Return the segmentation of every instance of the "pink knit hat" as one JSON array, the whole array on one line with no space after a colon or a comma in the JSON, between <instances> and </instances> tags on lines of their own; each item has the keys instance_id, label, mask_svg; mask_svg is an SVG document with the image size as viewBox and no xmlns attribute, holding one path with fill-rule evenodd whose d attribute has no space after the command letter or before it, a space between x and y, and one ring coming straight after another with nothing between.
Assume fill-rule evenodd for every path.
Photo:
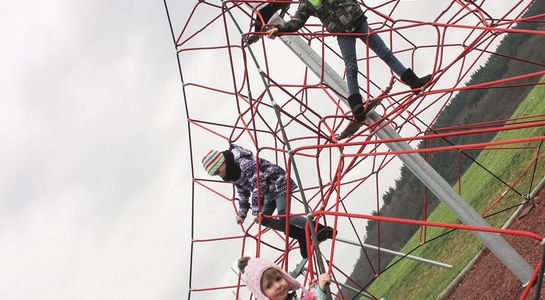
<instances>
[{"instance_id":1,"label":"pink knit hat","mask_svg":"<svg viewBox=\"0 0 545 300\"><path fill-rule=\"evenodd\" d=\"M275 264L265 259L259 258L250 258L247 265L244 270L242 277L248 288L252 293L257 300L270 300L263 293L261 290L261 278L263 274L267 269L272 268L277 269L287 282L290 290L296 290L301 287L300 283L294 279L286 272Z\"/></svg>"}]
</instances>

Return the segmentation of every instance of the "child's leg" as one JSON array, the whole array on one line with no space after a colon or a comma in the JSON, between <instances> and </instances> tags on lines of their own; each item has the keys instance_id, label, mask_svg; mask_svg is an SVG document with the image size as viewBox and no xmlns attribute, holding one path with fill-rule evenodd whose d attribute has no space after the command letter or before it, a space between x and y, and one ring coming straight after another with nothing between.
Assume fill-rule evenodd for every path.
<instances>
[{"instance_id":1,"label":"child's leg","mask_svg":"<svg viewBox=\"0 0 545 300\"><path fill-rule=\"evenodd\" d=\"M283 195L278 196L275 203L273 203L264 206L262 210L262 214L268 216L272 215L275 210L277 211L277 214L282 215L286 214L286 198L285 194L281 194ZM285 232L286 223L285 222L285 217L280 217L278 218L263 218L262 224L267 227L284 232ZM305 217L299 216L294 216L289 218L289 224L294 225L303 229L307 221Z\"/></svg>"},{"instance_id":2,"label":"child's leg","mask_svg":"<svg viewBox=\"0 0 545 300\"><path fill-rule=\"evenodd\" d=\"M344 36L343 35L336 37L342 54L345 65L346 71L347 88L349 93L348 102L351 110L356 120L362 122L365 118L365 112L361 95L359 92L357 59L355 46L356 38L352 36ZM355 128L359 128L362 123L349 123L353 125L352 129L345 129L345 130L341 136L346 132L346 130L351 131Z\"/></svg>"},{"instance_id":3,"label":"child's leg","mask_svg":"<svg viewBox=\"0 0 545 300\"><path fill-rule=\"evenodd\" d=\"M276 209L276 203L270 203L272 204L262 206L261 214L267 217L262 218L261 223L264 226L277 230L284 232L285 230L285 226L283 226L277 222L274 222L277 220L274 218L269 217L273 214Z\"/></svg>"},{"instance_id":4,"label":"child's leg","mask_svg":"<svg viewBox=\"0 0 545 300\"><path fill-rule=\"evenodd\" d=\"M289 228L289 237L296 239L298 241L301 255L303 258L307 258L306 240L306 236L304 228L306 220L306 218L298 216L290 217L288 226ZM276 200L276 202L265 205L262 209L262 214L270 217L277 207L278 214L284 214L286 213L285 209L286 199L285 195L280 195ZM263 218L261 223L265 226L279 231L286 232L286 220L284 216L279 218Z\"/></svg>"},{"instance_id":5,"label":"child's leg","mask_svg":"<svg viewBox=\"0 0 545 300\"><path fill-rule=\"evenodd\" d=\"M283 194L279 196L278 196L276 200L276 202L277 210L278 214L286 214L286 196L287 195ZM308 220L304 217L300 216L291 216L293 217L289 217L289 223L300 227L304 228L307 221ZM291 201L291 196L289 196L289 201ZM280 218L284 220L285 222L285 218Z\"/></svg>"},{"instance_id":6,"label":"child's leg","mask_svg":"<svg viewBox=\"0 0 545 300\"><path fill-rule=\"evenodd\" d=\"M358 70L356 53L355 44L356 39L352 36L341 35L337 37L338 44L344 60L346 71L346 77L348 90L350 95L359 94L359 88L357 76L358 74Z\"/></svg>"},{"instance_id":7,"label":"child's leg","mask_svg":"<svg viewBox=\"0 0 545 300\"><path fill-rule=\"evenodd\" d=\"M365 43L368 38L368 44L370 49L378 55L389 67L394 73L401 77L407 68L397 59L378 34L373 34L368 36L364 36L360 39ZM359 31L361 33L367 33L371 34L373 31L369 29L367 21L366 20L362 22Z\"/></svg>"},{"instance_id":8,"label":"child's leg","mask_svg":"<svg viewBox=\"0 0 545 300\"><path fill-rule=\"evenodd\" d=\"M318 228L317 233L318 241L321 242L329 238L330 239L332 238L334 230L330 227L327 227L319 223L318 224ZM304 229L307 221L306 217L298 216L289 217L290 231L296 226ZM277 211L279 215L286 213L286 199L285 195L280 195L277 199L276 203ZM279 218L279 220L285 228L285 218Z\"/></svg>"},{"instance_id":9,"label":"child's leg","mask_svg":"<svg viewBox=\"0 0 545 300\"><path fill-rule=\"evenodd\" d=\"M387 47L378 34L374 34L367 37L369 41L369 47L398 75L402 82L408 85L413 89L418 89L414 93L419 94L421 90L419 89L425 85L431 80L431 74L421 78L416 75L410 68L406 68L394 55L391 50ZM364 21L360 30L372 32L368 27L367 21ZM361 39L365 42L365 36Z\"/></svg>"}]
</instances>

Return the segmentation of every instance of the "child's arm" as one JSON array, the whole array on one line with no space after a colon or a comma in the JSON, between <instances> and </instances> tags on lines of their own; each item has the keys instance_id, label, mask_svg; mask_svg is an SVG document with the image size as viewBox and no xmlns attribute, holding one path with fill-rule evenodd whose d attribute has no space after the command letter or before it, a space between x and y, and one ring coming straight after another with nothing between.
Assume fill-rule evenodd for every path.
<instances>
[{"instance_id":1,"label":"child's arm","mask_svg":"<svg viewBox=\"0 0 545 300\"><path fill-rule=\"evenodd\" d=\"M275 25L267 26L266 30L267 30L269 38L274 38L280 32L295 32L302 28L310 16L310 11L308 7L309 4L306 2L300 2L299 6L292 19L284 23Z\"/></svg>"},{"instance_id":2,"label":"child's arm","mask_svg":"<svg viewBox=\"0 0 545 300\"><path fill-rule=\"evenodd\" d=\"M326 291L326 285L330 283L331 279L331 275L325 273L318 276L318 283L315 287L314 289L314 293L318 298L319 299L326 299L326 294L325 289Z\"/></svg>"},{"instance_id":3,"label":"child's arm","mask_svg":"<svg viewBox=\"0 0 545 300\"><path fill-rule=\"evenodd\" d=\"M257 176L253 177L250 183L252 188L251 194L252 200L251 207L253 216L256 217L260 213L259 207L263 211L264 206L267 201L263 200L266 200L269 193L269 187L267 183L270 174L267 170L271 170L271 164L268 160L260 159L259 162L259 166L260 170L259 175L259 183L257 180Z\"/></svg>"},{"instance_id":4,"label":"child's arm","mask_svg":"<svg viewBox=\"0 0 545 300\"><path fill-rule=\"evenodd\" d=\"M249 198L250 196L250 191L247 190L237 185L235 185L239 199L239 204L238 215L236 219L237 223L240 224L243 222L247 215L247 213L250 208Z\"/></svg>"}]
</instances>

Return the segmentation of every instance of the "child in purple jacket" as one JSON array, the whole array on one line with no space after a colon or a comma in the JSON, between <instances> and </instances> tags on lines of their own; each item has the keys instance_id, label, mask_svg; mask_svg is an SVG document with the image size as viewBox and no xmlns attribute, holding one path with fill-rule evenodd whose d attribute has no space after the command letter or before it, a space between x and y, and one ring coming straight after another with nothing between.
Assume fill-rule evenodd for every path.
<instances>
[{"instance_id":1,"label":"child in purple jacket","mask_svg":"<svg viewBox=\"0 0 545 300\"><path fill-rule=\"evenodd\" d=\"M294 181L290 180L290 193L287 193L287 175L284 169L264 159L259 158L259 183L257 179L257 162L251 151L232 143L229 149L222 152L214 150L209 151L202 160L203 165L208 174L212 176L219 175L225 182L232 182L235 186L239 199L239 207L235 222L242 224L251 208L252 216L257 217L260 212L265 216L271 216L276 209L278 215L286 215L286 200L291 201L291 190L298 188ZM305 230L306 218L299 216L289 217L289 237L294 238L298 241L301 254L303 258L307 258L307 252ZM285 233L285 217L274 218L266 217L262 219L262 225ZM321 242L333 236L333 228L318 224L318 241ZM260 197L258 199L258 188Z\"/></svg>"}]
</instances>

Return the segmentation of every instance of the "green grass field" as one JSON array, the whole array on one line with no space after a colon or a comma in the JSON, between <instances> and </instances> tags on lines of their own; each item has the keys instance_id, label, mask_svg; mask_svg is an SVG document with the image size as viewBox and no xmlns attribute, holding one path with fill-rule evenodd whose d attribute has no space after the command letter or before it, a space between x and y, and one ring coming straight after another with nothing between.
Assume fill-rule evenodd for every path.
<instances>
[{"instance_id":1,"label":"green grass field","mask_svg":"<svg viewBox=\"0 0 545 300\"><path fill-rule=\"evenodd\" d=\"M412 254L450 264L455 266L451 269L447 269L420 263L406 259L398 263L378 278L370 287L370 292L374 295L384 297L389 300L400 299L435 299L449 284L480 250L483 245L471 233L462 231L455 231L439 239L421 245L419 231L415 234L401 252L407 253L420 245ZM505 185L478 166L474 163L465 173L461 179L461 196L480 213L493 201L508 189ZM516 178L528 165L536 153L536 149L510 149L494 151L482 151L477 160L500 178L509 183L513 182ZM512 116L518 117L545 113L545 86L536 86ZM538 166L532 183L532 169L515 188L523 194L527 194L545 174L545 168L541 162L543 158L543 153L538 160ZM545 127L499 132L493 140L505 140L544 135ZM459 223L458 219L448 210L444 204L440 204L430 216L428 220L450 223ZM524 199L510 190L492 212L519 204ZM501 227L515 210L513 209L486 219L492 226ZM445 233L449 229L428 227L426 234L428 240ZM539 142L522 144L508 145L506 147L539 146ZM459 190L457 185L454 189ZM393 264L398 260L394 259Z\"/></svg>"}]
</instances>

